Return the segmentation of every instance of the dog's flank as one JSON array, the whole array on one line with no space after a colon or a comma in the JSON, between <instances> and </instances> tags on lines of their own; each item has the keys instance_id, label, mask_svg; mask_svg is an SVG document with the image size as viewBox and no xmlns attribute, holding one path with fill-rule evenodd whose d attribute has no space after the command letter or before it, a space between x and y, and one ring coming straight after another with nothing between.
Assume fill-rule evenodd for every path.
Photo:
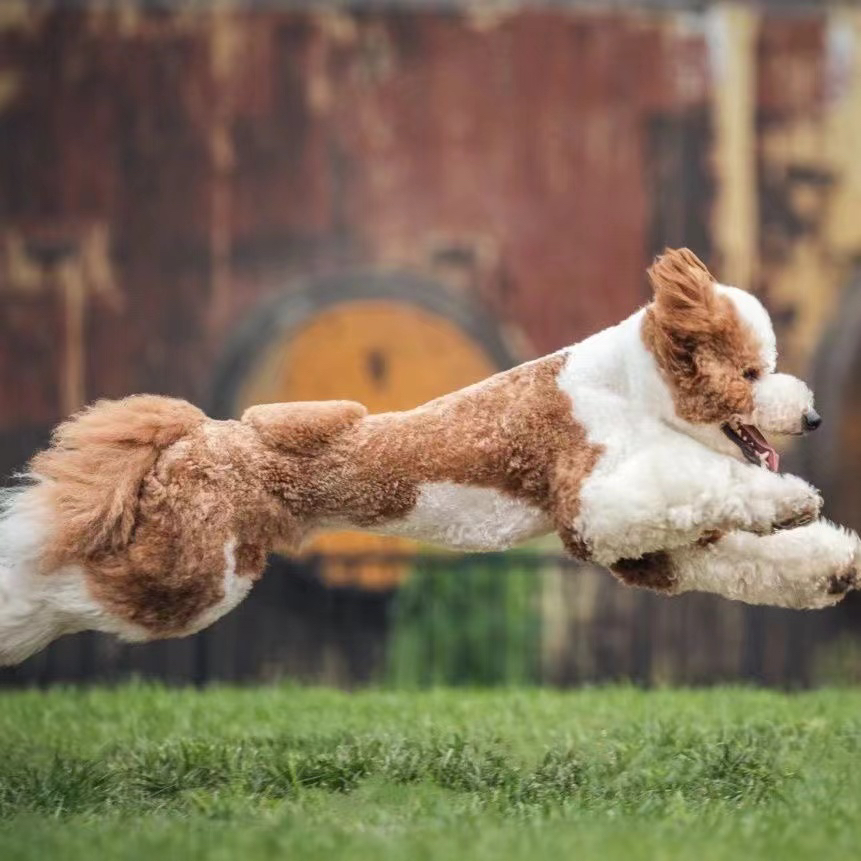
<instances>
[{"instance_id":1,"label":"dog's flank","mask_svg":"<svg viewBox=\"0 0 861 861\"><path fill-rule=\"evenodd\" d=\"M0 518L0 663L16 662L65 632L91 628L134 639L182 636L206 626L241 601L263 569L267 552L277 543L297 548L315 531L351 528L412 537L458 549L501 549L554 530L570 554L605 565L625 582L671 594L697 589L755 603L811 608L831 605L857 584L861 545L856 535L817 519L822 502L816 490L796 476L781 475L768 434L801 434L819 424L809 389L794 377L775 373L776 345L768 314L751 294L718 284L691 251L668 251L649 269L655 300L626 320L554 355L538 359L407 412L368 415L363 405L348 401L259 405L235 421L213 421L188 403L150 395L99 403L59 426L49 449L34 457L22 486L8 493Z\"/></svg>"}]
</instances>

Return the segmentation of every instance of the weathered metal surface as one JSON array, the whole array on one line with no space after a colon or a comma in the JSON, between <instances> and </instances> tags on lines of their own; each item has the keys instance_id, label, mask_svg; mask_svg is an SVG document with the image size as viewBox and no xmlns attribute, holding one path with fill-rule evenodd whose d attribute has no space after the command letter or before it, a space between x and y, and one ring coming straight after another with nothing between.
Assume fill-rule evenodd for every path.
<instances>
[{"instance_id":1,"label":"weathered metal surface","mask_svg":"<svg viewBox=\"0 0 861 861\"><path fill-rule=\"evenodd\" d=\"M316 274L404 270L476 304L520 358L549 351L619 319L647 298L643 267L663 244L690 244L727 280L757 289L775 314L787 368L802 372L820 355L819 387L846 420L831 438L842 452L857 443L858 386L852 386L861 332L841 333L838 362L821 342L861 256L861 9L850 3L740 4L663 0L513 5L398 2L309 3L87 2L26 3L0 2L0 472L5 476L45 439L48 428L83 401L145 390L180 395L212 407L216 369L242 321L263 302ZM858 518L853 482L833 480L832 512ZM805 643L813 624L793 628L787 642ZM338 338L321 336L320 350L337 356ZM714 626L736 624L729 610ZM837 454L828 463L854 463Z\"/></svg>"},{"instance_id":2,"label":"weathered metal surface","mask_svg":"<svg viewBox=\"0 0 861 861\"><path fill-rule=\"evenodd\" d=\"M702 181L708 140L707 67L703 35L667 18L558 12L423 14L335 11L155 11L129 6L118 12L80 9L9 17L0 28L0 228L6 249L0 269L2 367L0 424L49 424L78 400L146 389L204 398L214 357L240 314L299 274L358 266L397 266L428 273L479 295L501 326L519 332L524 354L556 348L618 318L645 297L642 267L660 241L690 237L688 222L700 225L693 235L707 244L708 200L687 187L682 210L672 196L678 179ZM47 232L64 238L63 263L82 283L71 305L52 256L32 237ZM89 231L105 238L96 261L112 286L106 292L83 269L82 236ZM9 247L24 245L26 265L39 270L28 291ZM690 165L676 176L675 151Z\"/></svg>"}]
</instances>

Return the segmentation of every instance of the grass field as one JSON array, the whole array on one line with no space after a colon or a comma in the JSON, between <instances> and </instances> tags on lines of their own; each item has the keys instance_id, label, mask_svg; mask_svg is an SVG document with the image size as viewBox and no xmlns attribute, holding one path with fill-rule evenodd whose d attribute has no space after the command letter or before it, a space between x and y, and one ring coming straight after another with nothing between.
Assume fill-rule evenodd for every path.
<instances>
[{"instance_id":1,"label":"grass field","mask_svg":"<svg viewBox=\"0 0 861 861\"><path fill-rule=\"evenodd\" d=\"M542 690L343 693L295 688L180 690L135 686L113 690L0 693L0 859L15 859L172 858L263 859L495 859L570 857L612 859L815 859L859 857L861 837L861 691L827 691L798 695L740 690L643 692L620 687L563 693Z\"/></svg>"}]
</instances>

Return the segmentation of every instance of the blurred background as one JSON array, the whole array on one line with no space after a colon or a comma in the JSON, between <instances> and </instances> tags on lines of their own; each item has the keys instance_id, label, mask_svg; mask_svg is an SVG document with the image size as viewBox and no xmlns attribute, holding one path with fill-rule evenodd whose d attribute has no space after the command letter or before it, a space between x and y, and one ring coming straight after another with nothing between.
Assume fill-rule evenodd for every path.
<instances>
[{"instance_id":1,"label":"blurred background","mask_svg":"<svg viewBox=\"0 0 861 861\"><path fill-rule=\"evenodd\" d=\"M725 281L755 290L774 316L785 369L812 380L825 422L818 434L784 453L785 463L824 489L829 516L861 529L861 158L861 9L854 3L760 1L756 4L642 0L475 3L453 0L192 2L1 0L0 5L0 473L6 482L47 439L53 424L92 399L149 391L188 398L217 417L237 416L251 402L341 397L359 399L372 410L403 409L579 339L628 315L650 298L643 270L662 247L688 245ZM621 587L606 573L565 560L555 539L506 554L452 556L400 541L345 534L320 539L301 560L277 557L246 603L201 636L134 647L92 633L69 638L0 677L4 684L110 680L135 675L192 683L292 678L341 686L541 683L561 685L621 679L647 684L702 684L735 679L788 687L861 679L861 601L814 614L754 608L703 595L666 599Z\"/></svg>"}]
</instances>

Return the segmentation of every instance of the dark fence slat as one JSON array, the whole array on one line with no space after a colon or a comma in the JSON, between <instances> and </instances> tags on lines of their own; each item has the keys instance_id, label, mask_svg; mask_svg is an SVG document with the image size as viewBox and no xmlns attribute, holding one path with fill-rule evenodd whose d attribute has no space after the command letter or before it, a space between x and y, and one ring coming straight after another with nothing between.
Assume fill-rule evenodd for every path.
<instances>
[{"instance_id":1,"label":"dark fence slat","mask_svg":"<svg viewBox=\"0 0 861 861\"><path fill-rule=\"evenodd\" d=\"M91 632L62 639L18 667L0 670L0 686L111 682L137 675L176 684L273 681L283 678L348 687L390 681L394 658L407 667L411 685L531 681L563 686L628 679L642 685L672 683L701 684L740 680L796 688L815 680L810 661L819 646L829 641L833 632L824 615L744 606L704 594L670 598L625 587L602 570L554 554L517 552L512 554L327 556L296 560L272 557L266 573L242 605L206 631L187 639L130 645ZM358 570L371 564L415 572L405 589L372 590L356 586Z\"/></svg>"}]
</instances>

